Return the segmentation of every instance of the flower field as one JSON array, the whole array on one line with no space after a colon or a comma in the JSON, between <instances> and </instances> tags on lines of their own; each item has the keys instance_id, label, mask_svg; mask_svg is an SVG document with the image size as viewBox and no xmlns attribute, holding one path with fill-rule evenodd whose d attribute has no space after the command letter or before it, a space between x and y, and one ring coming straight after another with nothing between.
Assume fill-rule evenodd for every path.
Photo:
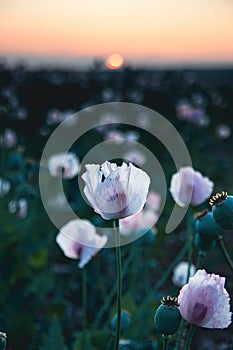
<instances>
[{"instance_id":1,"label":"flower field","mask_svg":"<svg viewBox=\"0 0 233 350\"><path fill-rule=\"evenodd\" d=\"M85 71L75 71L48 69L28 69L22 65L11 67L1 63L0 68L0 199L1 216L0 237L0 349L13 350L132 350L233 349L232 303L233 293L233 89L233 69L204 70L198 69L156 70L125 67L115 71L108 70L97 64Z\"/></svg>"}]
</instances>

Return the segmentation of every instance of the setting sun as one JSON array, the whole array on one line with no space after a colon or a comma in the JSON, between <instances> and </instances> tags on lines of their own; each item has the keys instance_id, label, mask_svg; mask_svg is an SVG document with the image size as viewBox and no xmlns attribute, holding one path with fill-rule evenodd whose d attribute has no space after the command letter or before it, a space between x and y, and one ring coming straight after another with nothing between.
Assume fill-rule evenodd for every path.
<instances>
[{"instance_id":1,"label":"setting sun","mask_svg":"<svg viewBox=\"0 0 233 350\"><path fill-rule=\"evenodd\" d=\"M107 68L111 69L114 70L112 69L117 69L121 68L124 62L124 61L123 57L119 54L118 53L114 53L110 55L109 55L106 60L106 64Z\"/></svg>"}]
</instances>

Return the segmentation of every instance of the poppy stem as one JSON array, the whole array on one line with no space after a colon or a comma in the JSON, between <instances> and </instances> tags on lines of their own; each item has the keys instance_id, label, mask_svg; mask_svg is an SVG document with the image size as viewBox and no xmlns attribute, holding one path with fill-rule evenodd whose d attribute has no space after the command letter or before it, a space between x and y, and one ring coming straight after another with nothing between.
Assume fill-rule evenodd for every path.
<instances>
[{"instance_id":1,"label":"poppy stem","mask_svg":"<svg viewBox=\"0 0 233 350\"><path fill-rule=\"evenodd\" d=\"M169 335L164 335L163 333L162 337L163 341L163 350L168 350L168 347Z\"/></svg>"},{"instance_id":2,"label":"poppy stem","mask_svg":"<svg viewBox=\"0 0 233 350\"><path fill-rule=\"evenodd\" d=\"M193 254L193 219L192 210L189 206L186 216L186 220L187 238L187 243L186 243L188 251L188 268L186 282L187 284L190 276ZM178 332L178 336L176 342L175 348L176 350L180 350L182 338L183 338L183 334L185 325L185 320L182 319L180 323L179 331Z\"/></svg>"},{"instance_id":3,"label":"poppy stem","mask_svg":"<svg viewBox=\"0 0 233 350\"><path fill-rule=\"evenodd\" d=\"M192 325L191 325L188 335L188 337L186 343L185 350L189 350L190 348L190 347L194 333L196 329L196 326Z\"/></svg>"},{"instance_id":4,"label":"poppy stem","mask_svg":"<svg viewBox=\"0 0 233 350\"><path fill-rule=\"evenodd\" d=\"M220 235L217 240L218 243L225 258L228 264L232 271L233 271L233 262L229 254L224 242L223 238L224 237Z\"/></svg>"},{"instance_id":5,"label":"poppy stem","mask_svg":"<svg viewBox=\"0 0 233 350\"><path fill-rule=\"evenodd\" d=\"M187 214L187 231L188 249L188 271L187 275L186 284L188 281L190 276L190 272L192 263L193 253L193 221L192 210L193 209L189 208Z\"/></svg>"},{"instance_id":6,"label":"poppy stem","mask_svg":"<svg viewBox=\"0 0 233 350\"><path fill-rule=\"evenodd\" d=\"M115 295L117 289L117 285L114 284L111 289L108 296L107 297L105 302L98 313L96 318L92 327L93 329L97 329L103 317L105 312L107 311L111 304ZM123 279L124 275L128 269L135 256L135 249L131 249L129 256L125 259L123 266L122 273L122 277ZM102 327L105 328L109 322L108 318L105 322L106 323L101 323Z\"/></svg>"},{"instance_id":7,"label":"poppy stem","mask_svg":"<svg viewBox=\"0 0 233 350\"><path fill-rule=\"evenodd\" d=\"M202 264L203 259L205 255L201 252L198 252L197 260L196 265L196 270L200 269L200 268Z\"/></svg>"},{"instance_id":8,"label":"poppy stem","mask_svg":"<svg viewBox=\"0 0 233 350\"><path fill-rule=\"evenodd\" d=\"M85 266L82 270L82 298L83 316L83 329L87 329L87 277L86 268Z\"/></svg>"},{"instance_id":9,"label":"poppy stem","mask_svg":"<svg viewBox=\"0 0 233 350\"><path fill-rule=\"evenodd\" d=\"M121 262L121 258L120 239L120 235L119 224L118 220L114 220L113 224L115 232L116 244L116 252L117 272L117 321L116 332L114 350L118 350L119 346L120 335L121 321L121 308L122 288L122 281Z\"/></svg>"}]
</instances>

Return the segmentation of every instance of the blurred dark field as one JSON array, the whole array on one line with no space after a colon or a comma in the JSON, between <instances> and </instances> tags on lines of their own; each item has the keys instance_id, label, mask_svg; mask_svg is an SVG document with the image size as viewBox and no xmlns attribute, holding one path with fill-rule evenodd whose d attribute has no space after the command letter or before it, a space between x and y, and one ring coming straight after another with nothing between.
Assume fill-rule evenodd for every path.
<instances>
[{"instance_id":1,"label":"blurred dark field","mask_svg":"<svg viewBox=\"0 0 233 350\"><path fill-rule=\"evenodd\" d=\"M194 168L210 178L215 184L214 192L225 190L233 194L233 69L202 69L151 70L126 67L118 71L110 71L97 64L87 71L47 70L29 70L22 65L8 69L3 63L0 67L0 91L1 177L10 180L11 191L0 198L1 217L0 236L0 330L8 334L7 350L49 350L53 349L88 350L107 349L106 345L111 337L110 321L115 312L116 298L114 292L109 302L109 294L116 278L115 265L115 254L113 249L104 249L87 265L88 293L88 330L82 330L82 325L81 270L77 268L77 261L65 258L55 241L57 230L49 220L41 203L38 181L40 159L46 142L59 123L72 114L93 105L109 102L130 102L148 107L160 113L172 123L182 136L190 153ZM127 339L120 349L157 349L161 341L153 326L153 315L163 295L178 295L179 288L171 282L172 271L167 270L182 249L186 238L185 220L172 234L165 234L164 229L173 205L172 197L168 194L165 207L156 225L156 240L145 237L122 248L124 278L123 295L123 307L132 314L131 325L122 338ZM198 330L199 337L194 341L193 349L233 349L232 326L225 330ZM176 171L174 163L164 146L136 128L130 131L139 132L139 140L155 154L163 167L168 187L172 174ZM233 277L217 246L204 259L203 266L208 272L219 273L227 278L227 289L233 298ZM73 179L64 185L68 200L75 212L93 221L99 220L79 195L77 179ZM105 139L106 134L93 131L80 141L77 154L81 161L89 148ZM18 212L9 212L9 201L26 198L28 212L21 218ZM15 134L16 142L10 146L5 143L5 134L10 130ZM228 232L225 238L232 258L233 244L232 232ZM99 315L99 311L108 300L110 306ZM117 130L122 132L127 129L122 121ZM161 281L167 271L167 278Z\"/></svg>"}]
</instances>

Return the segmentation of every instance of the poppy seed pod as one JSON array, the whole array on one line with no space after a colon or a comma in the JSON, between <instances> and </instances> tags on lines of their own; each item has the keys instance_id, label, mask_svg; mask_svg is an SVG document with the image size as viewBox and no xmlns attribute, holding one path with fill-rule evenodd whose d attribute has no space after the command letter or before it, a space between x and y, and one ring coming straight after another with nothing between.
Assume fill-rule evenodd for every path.
<instances>
[{"instance_id":1,"label":"poppy seed pod","mask_svg":"<svg viewBox=\"0 0 233 350\"><path fill-rule=\"evenodd\" d=\"M203 212L199 213L196 215L195 226L196 232L203 236L214 239L216 238L224 233L224 230L217 226L215 221L213 217L213 213L208 211L209 210L204 210Z\"/></svg>"},{"instance_id":2,"label":"poppy seed pod","mask_svg":"<svg viewBox=\"0 0 233 350\"><path fill-rule=\"evenodd\" d=\"M176 333L178 329L180 324L181 316L178 308L179 304L178 305L178 300L176 297L166 296L168 297L164 297L161 301L161 304L157 310L154 317L154 323L156 328L161 334L166 335L172 335Z\"/></svg>"},{"instance_id":3,"label":"poppy seed pod","mask_svg":"<svg viewBox=\"0 0 233 350\"><path fill-rule=\"evenodd\" d=\"M216 244L216 241L212 237L203 235L196 232L194 240L194 244L198 251L205 254L208 251L214 248Z\"/></svg>"},{"instance_id":4,"label":"poppy seed pod","mask_svg":"<svg viewBox=\"0 0 233 350\"><path fill-rule=\"evenodd\" d=\"M123 310L121 312L121 332L125 331L130 325L131 321L131 319L130 315L127 311ZM118 316L119 315L115 314L112 319L111 322L111 328L114 330L116 330L117 324Z\"/></svg>"},{"instance_id":5,"label":"poppy seed pod","mask_svg":"<svg viewBox=\"0 0 233 350\"><path fill-rule=\"evenodd\" d=\"M227 192L222 191L221 193L218 193L211 198L209 203L212 207L213 217L217 225L221 228L225 230L229 230L233 229L233 196L228 196Z\"/></svg>"}]
</instances>

